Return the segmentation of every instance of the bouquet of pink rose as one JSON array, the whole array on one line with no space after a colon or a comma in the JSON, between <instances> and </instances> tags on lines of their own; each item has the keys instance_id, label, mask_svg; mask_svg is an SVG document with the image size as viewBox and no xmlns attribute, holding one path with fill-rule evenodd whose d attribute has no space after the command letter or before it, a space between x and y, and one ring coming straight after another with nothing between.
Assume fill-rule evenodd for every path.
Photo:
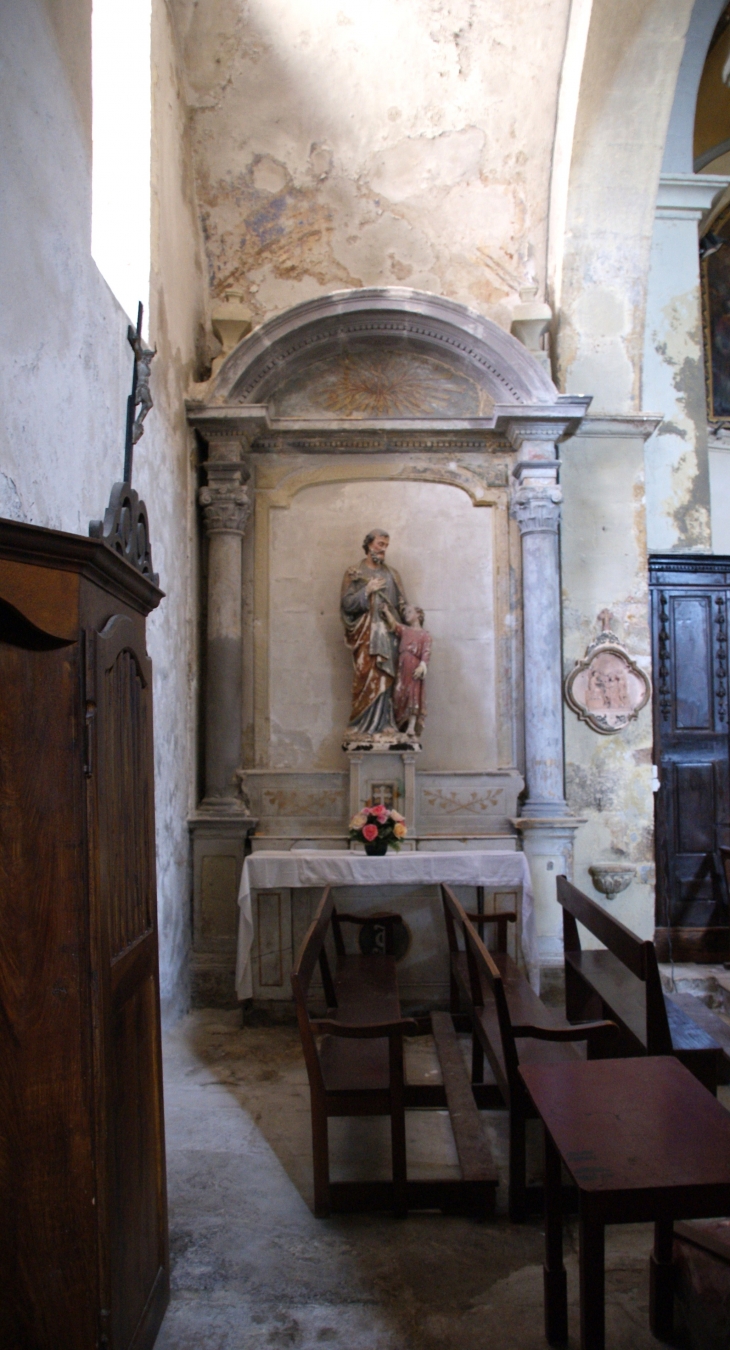
<instances>
[{"instance_id":1,"label":"bouquet of pink rose","mask_svg":"<svg viewBox=\"0 0 730 1350\"><path fill-rule=\"evenodd\" d=\"M406 836L407 830L403 816L399 813L382 805L366 805L350 821L350 839L364 843L366 852L372 855L384 855L389 847L398 850L400 840Z\"/></svg>"}]
</instances>

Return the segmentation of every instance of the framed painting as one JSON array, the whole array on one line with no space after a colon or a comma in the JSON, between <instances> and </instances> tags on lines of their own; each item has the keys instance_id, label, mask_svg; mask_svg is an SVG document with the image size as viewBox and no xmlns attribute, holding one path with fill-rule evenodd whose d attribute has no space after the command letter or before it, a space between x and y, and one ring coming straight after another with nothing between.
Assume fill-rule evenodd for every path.
<instances>
[{"instance_id":1,"label":"framed painting","mask_svg":"<svg viewBox=\"0 0 730 1350\"><path fill-rule=\"evenodd\" d=\"M700 261L708 419L714 425L730 423L730 204L729 202L712 222L711 232L704 237L705 252Z\"/></svg>"}]
</instances>

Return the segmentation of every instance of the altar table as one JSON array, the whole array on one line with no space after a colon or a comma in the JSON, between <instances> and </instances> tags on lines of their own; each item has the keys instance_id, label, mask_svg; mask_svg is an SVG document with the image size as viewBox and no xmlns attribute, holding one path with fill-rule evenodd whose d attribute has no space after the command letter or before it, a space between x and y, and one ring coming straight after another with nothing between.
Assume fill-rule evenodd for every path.
<instances>
[{"instance_id":1,"label":"altar table","mask_svg":"<svg viewBox=\"0 0 730 1350\"><path fill-rule=\"evenodd\" d=\"M253 924L251 894L253 890L333 886L438 885L443 882L452 885L482 886L491 889L522 889L520 942L530 977L536 979L539 968L533 894L528 863L524 853L513 851L496 851L389 852L383 857L371 857L356 851L292 850L288 851L259 851L247 857L243 867L238 898L239 912L236 978L237 998L244 1000L253 996L250 958L253 936Z\"/></svg>"}]
</instances>

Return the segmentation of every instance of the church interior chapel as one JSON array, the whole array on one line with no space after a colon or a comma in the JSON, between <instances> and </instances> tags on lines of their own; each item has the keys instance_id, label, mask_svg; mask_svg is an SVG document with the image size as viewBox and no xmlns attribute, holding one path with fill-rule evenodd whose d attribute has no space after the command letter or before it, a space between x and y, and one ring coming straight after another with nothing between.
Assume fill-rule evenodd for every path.
<instances>
[{"instance_id":1,"label":"church interior chapel","mask_svg":"<svg viewBox=\"0 0 730 1350\"><path fill-rule=\"evenodd\" d=\"M730 1348L730 7L725 0L84 0L6 0L0 7L0 690L0 1350L538 1350L548 1344L595 1350Z\"/></svg>"}]
</instances>

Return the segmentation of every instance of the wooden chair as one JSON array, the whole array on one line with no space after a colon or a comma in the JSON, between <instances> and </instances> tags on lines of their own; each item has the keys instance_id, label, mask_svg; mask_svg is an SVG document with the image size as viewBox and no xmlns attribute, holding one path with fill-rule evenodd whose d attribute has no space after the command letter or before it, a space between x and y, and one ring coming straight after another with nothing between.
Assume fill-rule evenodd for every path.
<instances>
[{"instance_id":1,"label":"wooden chair","mask_svg":"<svg viewBox=\"0 0 730 1350\"><path fill-rule=\"evenodd\" d=\"M616 1028L611 1022L601 1021L578 1027L571 1026L541 1002L518 967L505 951L490 953L454 893L444 884L441 889L450 941L460 933L464 944L456 970L461 994L467 995L473 1017L472 1064L475 1083L482 1082L485 1054L492 1070L503 1102L509 1112L509 1217L520 1222L530 1210L540 1210L543 1190L526 1185L526 1121L537 1116L519 1074L520 1063L557 1063L580 1057L576 1042L587 1042L589 1058L606 1052ZM468 982L466 989L461 982L460 973L465 968Z\"/></svg>"}]
</instances>

